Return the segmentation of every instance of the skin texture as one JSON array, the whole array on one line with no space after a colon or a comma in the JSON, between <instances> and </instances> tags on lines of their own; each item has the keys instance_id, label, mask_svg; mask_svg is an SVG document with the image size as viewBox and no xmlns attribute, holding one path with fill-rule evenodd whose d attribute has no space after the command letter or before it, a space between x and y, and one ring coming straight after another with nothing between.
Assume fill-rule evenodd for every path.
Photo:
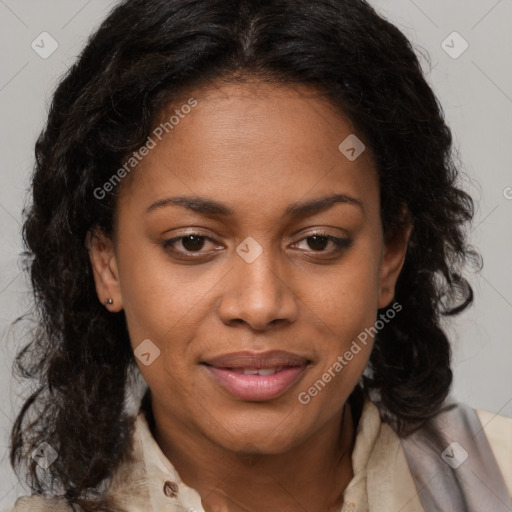
<instances>
[{"instance_id":1,"label":"skin texture","mask_svg":"<svg viewBox=\"0 0 512 512\"><path fill-rule=\"evenodd\" d=\"M199 491L206 511L269 510L324 512L340 506L344 489L353 475L351 456L355 439L350 407L343 406L366 367L372 346L372 339L307 405L299 403L298 394L309 389L365 329L374 325L378 310L391 304L395 285L403 264L411 227L384 243L381 223L378 179L369 147L353 163L341 153L337 146L354 131L350 122L324 98L306 86L287 87L256 82L241 84L223 83L190 93L199 103L142 161L122 185L117 208L116 232L113 241L95 231L90 252L99 300L112 299L111 312L125 311L132 348L149 338L162 352L148 367L136 361L151 391L157 441L186 484ZM283 395L273 400L254 402L240 400L226 393L199 362L229 352L248 350L260 352L278 348L303 355L312 361L300 380ZM233 216L203 215L179 206L170 205L146 211L155 202L171 196L203 197L221 202L233 210ZM350 195L361 202L362 208L349 203L337 203L325 211L296 218L283 216L289 204L337 194ZM235 250L249 236L264 250L251 264L245 261ZM313 241L307 237L318 234L351 239L353 244L337 252L333 241ZM164 241L192 233L210 238L195 246L180 239L165 249ZM177 105L161 116L167 120Z\"/></svg>"}]
</instances>

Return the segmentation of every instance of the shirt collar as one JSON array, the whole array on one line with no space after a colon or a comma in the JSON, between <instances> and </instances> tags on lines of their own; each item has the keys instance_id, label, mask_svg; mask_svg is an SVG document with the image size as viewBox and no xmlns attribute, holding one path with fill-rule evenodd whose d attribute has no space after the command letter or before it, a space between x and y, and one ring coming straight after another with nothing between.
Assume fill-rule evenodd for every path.
<instances>
[{"instance_id":1,"label":"shirt collar","mask_svg":"<svg viewBox=\"0 0 512 512\"><path fill-rule=\"evenodd\" d=\"M122 507L128 507L130 511L143 512L204 512L199 493L194 489L185 484L172 464L163 453L153 436L144 411L141 409L136 418L133 435L131 452L116 469L110 480L108 487L108 493L111 498Z\"/></svg>"},{"instance_id":2,"label":"shirt collar","mask_svg":"<svg viewBox=\"0 0 512 512\"><path fill-rule=\"evenodd\" d=\"M131 456L123 461L115 471L109 483L109 495L122 506L129 506L130 511L147 512L149 503L151 512L204 512L199 493L193 488L186 485L173 465L163 453L152 434L145 412L142 408L136 417ZM381 433L382 423L378 409L366 395L357 427L354 448L352 454L353 477L345 490L345 504L340 512L364 512L368 511L368 489L373 486L380 487L378 480L381 472L368 471L368 463L371 459Z\"/></svg>"}]
</instances>

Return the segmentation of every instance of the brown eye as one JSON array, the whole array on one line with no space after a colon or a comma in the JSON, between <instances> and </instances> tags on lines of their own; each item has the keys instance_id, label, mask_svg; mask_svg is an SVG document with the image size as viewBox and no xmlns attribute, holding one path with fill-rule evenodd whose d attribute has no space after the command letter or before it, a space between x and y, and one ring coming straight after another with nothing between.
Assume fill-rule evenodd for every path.
<instances>
[{"instance_id":1,"label":"brown eye","mask_svg":"<svg viewBox=\"0 0 512 512\"><path fill-rule=\"evenodd\" d=\"M162 246L165 250L171 252L176 255L182 255L186 256L188 254L200 253L204 247L207 240L212 241L209 237L194 233L174 238L164 242Z\"/></svg>"},{"instance_id":2,"label":"brown eye","mask_svg":"<svg viewBox=\"0 0 512 512\"><path fill-rule=\"evenodd\" d=\"M205 241L205 237L194 235L190 235L182 238L182 246L188 251L197 251L202 249Z\"/></svg>"},{"instance_id":3,"label":"brown eye","mask_svg":"<svg viewBox=\"0 0 512 512\"><path fill-rule=\"evenodd\" d=\"M335 237L327 234L321 233L315 233L304 238L299 242L306 241L309 248L314 252L327 253L331 252L336 253L341 251L351 246L353 241L352 239ZM332 250L326 250L330 242L335 246Z\"/></svg>"},{"instance_id":4,"label":"brown eye","mask_svg":"<svg viewBox=\"0 0 512 512\"><path fill-rule=\"evenodd\" d=\"M315 235L307 238L308 242L308 246L315 251L324 251L329 242L330 242L329 237L325 236L321 236Z\"/></svg>"}]
</instances>

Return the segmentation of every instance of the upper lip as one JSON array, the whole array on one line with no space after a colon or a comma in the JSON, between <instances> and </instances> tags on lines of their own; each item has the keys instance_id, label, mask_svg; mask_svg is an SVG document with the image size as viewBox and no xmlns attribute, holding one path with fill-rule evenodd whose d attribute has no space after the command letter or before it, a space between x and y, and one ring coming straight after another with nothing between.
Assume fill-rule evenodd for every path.
<instances>
[{"instance_id":1,"label":"upper lip","mask_svg":"<svg viewBox=\"0 0 512 512\"><path fill-rule=\"evenodd\" d=\"M202 362L215 367L222 368L268 368L292 366L304 366L311 361L305 357L292 353L280 350L273 350L265 352L256 352L246 351L229 353L210 358Z\"/></svg>"}]
</instances>

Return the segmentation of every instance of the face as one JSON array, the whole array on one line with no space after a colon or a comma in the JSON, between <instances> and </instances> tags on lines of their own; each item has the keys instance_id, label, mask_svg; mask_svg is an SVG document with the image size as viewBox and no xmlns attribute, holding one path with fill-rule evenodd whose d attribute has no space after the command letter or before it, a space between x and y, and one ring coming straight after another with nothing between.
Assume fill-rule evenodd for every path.
<instances>
[{"instance_id":1,"label":"face","mask_svg":"<svg viewBox=\"0 0 512 512\"><path fill-rule=\"evenodd\" d=\"M110 311L125 311L131 343L141 372L151 390L155 417L168 418L226 450L242 450L250 444L263 453L280 453L300 444L339 413L366 366L372 347L372 337L362 344L360 335L377 322L377 309L390 305L405 255L410 229L384 243L380 213L378 177L368 147L359 155L338 149L341 143L356 132L350 122L326 100L309 88L249 83L231 84L191 92L182 105L192 96L198 103L191 109L175 105L161 117L168 121L178 108L180 121L161 140L153 136L155 145L121 185L115 237L112 241L97 233L91 254L99 300L114 299ZM258 359L259 354L277 350L288 352L275 359ZM223 360L224 354L246 352Z\"/></svg>"}]
</instances>

